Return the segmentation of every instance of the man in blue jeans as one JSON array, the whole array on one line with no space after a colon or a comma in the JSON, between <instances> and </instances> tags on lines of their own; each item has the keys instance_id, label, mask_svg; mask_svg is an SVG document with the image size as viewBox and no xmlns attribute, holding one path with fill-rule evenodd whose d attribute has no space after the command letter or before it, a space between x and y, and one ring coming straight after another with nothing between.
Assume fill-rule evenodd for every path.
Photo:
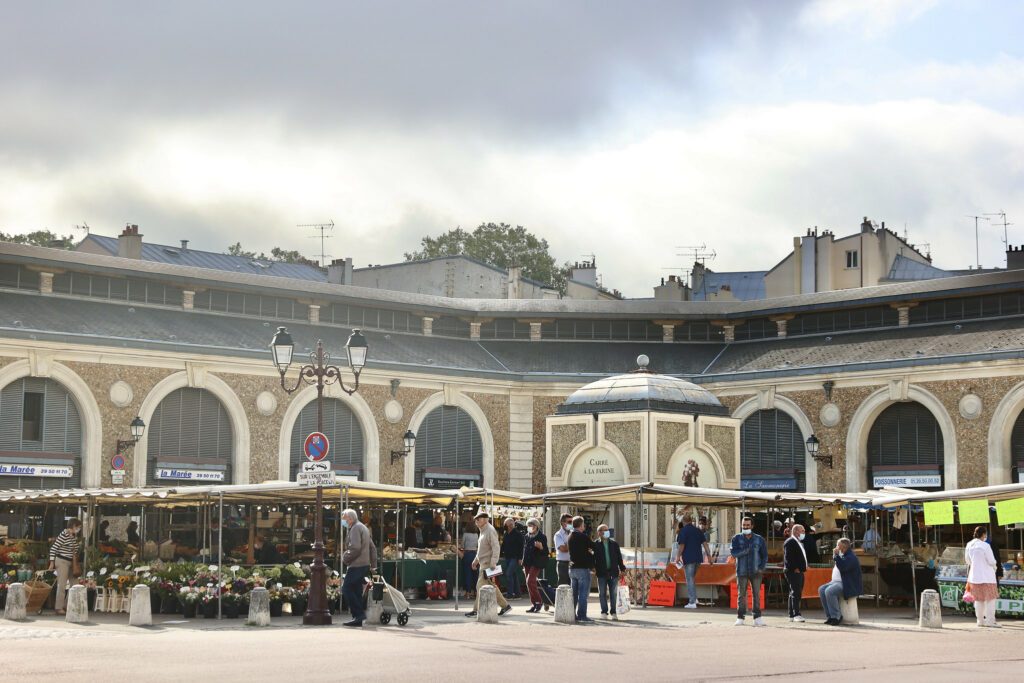
<instances>
[{"instance_id":1,"label":"man in blue jeans","mask_svg":"<svg viewBox=\"0 0 1024 683\"><path fill-rule=\"evenodd\" d=\"M852 549L852 541L847 538L841 538L837 543L833 556L834 564L831 582L819 587L819 597L826 615L825 625L839 625L842 621L842 615L840 599L855 599L863 593L862 572L859 561Z\"/></svg>"},{"instance_id":2,"label":"man in blue jeans","mask_svg":"<svg viewBox=\"0 0 1024 683\"><path fill-rule=\"evenodd\" d=\"M363 593L365 579L368 574L374 552L370 533L366 526L358 520L358 516L354 509L345 509L342 514L342 524L348 531L346 548L342 557L346 570L342 585L342 594L349 607L352 619L342 625L349 627L361 627L366 617Z\"/></svg>"},{"instance_id":3,"label":"man in blue jeans","mask_svg":"<svg viewBox=\"0 0 1024 683\"><path fill-rule=\"evenodd\" d=\"M737 618L735 625L740 626L744 625L747 601L747 586L751 587L754 621L754 626L759 627L766 625L761 617L760 592L763 574L768 560L767 546L764 538L754 533L752 518L743 518L741 525L741 533L733 537L731 544L731 555L735 560L737 580Z\"/></svg>"},{"instance_id":4,"label":"man in blue jeans","mask_svg":"<svg viewBox=\"0 0 1024 683\"><path fill-rule=\"evenodd\" d=\"M519 598L521 589L519 580L520 576L524 547L524 535L516 525L515 520L511 518L506 518L504 524L505 530L501 545L501 554L503 569L503 573L506 583L506 597L510 599Z\"/></svg>"},{"instance_id":5,"label":"man in blue jeans","mask_svg":"<svg viewBox=\"0 0 1024 683\"><path fill-rule=\"evenodd\" d=\"M587 601L589 596L591 583L591 572L595 567L593 543L584 530L584 520L581 516L572 517L572 526L573 530L568 539L568 547L570 558L570 580L576 608L576 622L581 623L587 623L594 621L587 616Z\"/></svg>"},{"instance_id":6,"label":"man in blue jeans","mask_svg":"<svg viewBox=\"0 0 1024 683\"><path fill-rule=\"evenodd\" d=\"M688 603L684 608L697 609L697 599L696 576L698 567L703 561L705 553L710 559L710 554L704 532L693 525L693 515L688 513L683 516L677 539L678 550L675 560L677 564L683 564L685 573L688 597Z\"/></svg>"}]
</instances>

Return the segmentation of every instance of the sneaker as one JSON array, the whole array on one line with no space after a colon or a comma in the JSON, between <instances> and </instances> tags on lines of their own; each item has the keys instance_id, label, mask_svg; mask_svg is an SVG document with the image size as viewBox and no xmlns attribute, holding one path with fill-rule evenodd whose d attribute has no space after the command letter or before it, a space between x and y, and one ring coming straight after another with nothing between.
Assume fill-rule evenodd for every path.
<instances>
[{"instance_id":1,"label":"sneaker","mask_svg":"<svg viewBox=\"0 0 1024 683\"><path fill-rule=\"evenodd\" d=\"M583 617L576 620L579 623L592 623L596 620L594 620L588 617Z\"/></svg>"},{"instance_id":2,"label":"sneaker","mask_svg":"<svg viewBox=\"0 0 1024 683\"><path fill-rule=\"evenodd\" d=\"M502 616L506 614L512 610L512 606L510 605L506 605L506 606L500 609L498 613L499 616Z\"/></svg>"},{"instance_id":3,"label":"sneaker","mask_svg":"<svg viewBox=\"0 0 1024 683\"><path fill-rule=\"evenodd\" d=\"M737 618L734 624L734 626L743 626L745 619L741 617L742 618Z\"/></svg>"},{"instance_id":4,"label":"sneaker","mask_svg":"<svg viewBox=\"0 0 1024 683\"><path fill-rule=\"evenodd\" d=\"M831 618L828 619L824 621L825 625L827 625L834 626L839 624L838 620Z\"/></svg>"},{"instance_id":5,"label":"sneaker","mask_svg":"<svg viewBox=\"0 0 1024 683\"><path fill-rule=\"evenodd\" d=\"M1002 625L999 623L992 623L990 624L986 624L987 627L994 628L1002 628Z\"/></svg>"},{"instance_id":6,"label":"sneaker","mask_svg":"<svg viewBox=\"0 0 1024 683\"><path fill-rule=\"evenodd\" d=\"M477 611L473 611L466 613L464 616L468 618L472 618L477 616Z\"/></svg>"},{"instance_id":7,"label":"sneaker","mask_svg":"<svg viewBox=\"0 0 1024 683\"><path fill-rule=\"evenodd\" d=\"M805 618L800 615L795 615L797 616L792 617L791 621L796 622L802 623L806 621Z\"/></svg>"},{"instance_id":8,"label":"sneaker","mask_svg":"<svg viewBox=\"0 0 1024 683\"><path fill-rule=\"evenodd\" d=\"M613 613L611 616L611 619L617 621L618 621L619 618L618 615Z\"/></svg>"},{"instance_id":9,"label":"sneaker","mask_svg":"<svg viewBox=\"0 0 1024 683\"><path fill-rule=\"evenodd\" d=\"M363 622L359 620L352 620L347 622L343 623L343 626L348 627L353 627L358 628L363 626Z\"/></svg>"},{"instance_id":10,"label":"sneaker","mask_svg":"<svg viewBox=\"0 0 1024 683\"><path fill-rule=\"evenodd\" d=\"M766 626L765 622L764 622L763 618L759 617L758 617L754 619L754 626L757 627L761 627Z\"/></svg>"},{"instance_id":11,"label":"sneaker","mask_svg":"<svg viewBox=\"0 0 1024 683\"><path fill-rule=\"evenodd\" d=\"M697 604L695 603L688 603L683 607L686 609L697 609Z\"/></svg>"}]
</instances>

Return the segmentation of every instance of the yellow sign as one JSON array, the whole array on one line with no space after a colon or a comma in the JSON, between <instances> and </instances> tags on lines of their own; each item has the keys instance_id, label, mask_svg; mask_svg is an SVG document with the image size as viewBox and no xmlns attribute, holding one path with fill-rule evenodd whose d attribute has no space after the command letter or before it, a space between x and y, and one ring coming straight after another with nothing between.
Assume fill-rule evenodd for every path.
<instances>
[{"instance_id":1,"label":"yellow sign","mask_svg":"<svg viewBox=\"0 0 1024 683\"><path fill-rule=\"evenodd\" d=\"M989 504L987 500L963 500L958 502L958 508L959 522L961 525L970 524L988 524L990 521Z\"/></svg>"},{"instance_id":2,"label":"yellow sign","mask_svg":"<svg viewBox=\"0 0 1024 683\"><path fill-rule=\"evenodd\" d=\"M952 501L938 501L936 502L925 502L924 507L925 523L927 526L948 525L953 523L953 505Z\"/></svg>"},{"instance_id":3,"label":"yellow sign","mask_svg":"<svg viewBox=\"0 0 1024 683\"><path fill-rule=\"evenodd\" d=\"M1020 522L1024 522L1024 498L1012 499L1014 500L997 501L996 508L999 525L1003 526Z\"/></svg>"}]
</instances>

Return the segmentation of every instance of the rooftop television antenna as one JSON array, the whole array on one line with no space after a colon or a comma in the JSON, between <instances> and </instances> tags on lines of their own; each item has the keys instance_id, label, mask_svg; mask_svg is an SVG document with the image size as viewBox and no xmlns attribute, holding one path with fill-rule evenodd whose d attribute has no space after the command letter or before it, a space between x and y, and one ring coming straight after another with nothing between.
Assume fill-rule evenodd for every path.
<instances>
[{"instance_id":1,"label":"rooftop television antenna","mask_svg":"<svg viewBox=\"0 0 1024 683\"><path fill-rule=\"evenodd\" d=\"M708 251L705 243L698 246L677 246L676 249L681 250L676 256L687 258L692 258L694 263L699 262L706 265L706 261L715 259L717 255L714 250Z\"/></svg>"},{"instance_id":2,"label":"rooftop television antenna","mask_svg":"<svg viewBox=\"0 0 1024 683\"><path fill-rule=\"evenodd\" d=\"M988 221L992 220L985 215L967 215L966 217L974 219L976 236L976 268L981 271L978 223L979 220L984 220Z\"/></svg>"},{"instance_id":3,"label":"rooftop television antenna","mask_svg":"<svg viewBox=\"0 0 1024 683\"><path fill-rule=\"evenodd\" d=\"M307 224L300 224L296 227L305 228L312 228L320 233L319 238L321 242L321 248L320 261L321 267L326 267L327 261L327 255L325 251L325 246L326 232L329 230L333 230L335 225L332 219L329 223ZM315 238L318 236L314 235L310 238Z\"/></svg>"},{"instance_id":4,"label":"rooftop television antenna","mask_svg":"<svg viewBox=\"0 0 1024 683\"><path fill-rule=\"evenodd\" d=\"M1002 220L1002 225L1004 228L1004 251L1009 251L1008 235L1008 231L1007 229L1009 225L1013 225L1013 223L1009 223L1006 219L1007 217L1005 211L1002 211L983 214L986 216L999 216ZM1007 257L1007 267L1008 265L1008 255Z\"/></svg>"}]
</instances>

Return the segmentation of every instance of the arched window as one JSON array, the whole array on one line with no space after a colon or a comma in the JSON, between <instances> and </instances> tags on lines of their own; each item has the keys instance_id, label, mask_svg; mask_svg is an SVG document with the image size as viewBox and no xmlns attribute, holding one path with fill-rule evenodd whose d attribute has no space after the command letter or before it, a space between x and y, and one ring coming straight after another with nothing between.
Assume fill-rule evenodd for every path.
<instances>
[{"instance_id":1,"label":"arched window","mask_svg":"<svg viewBox=\"0 0 1024 683\"><path fill-rule=\"evenodd\" d=\"M746 418L741 427L741 488L751 490L806 490L806 445L799 427L790 415L778 409L756 411Z\"/></svg>"},{"instance_id":2,"label":"arched window","mask_svg":"<svg viewBox=\"0 0 1024 683\"><path fill-rule=\"evenodd\" d=\"M164 398L157 407L147 431L148 439L147 481L152 485L175 485L193 483L207 484L232 482L233 433L229 417L221 402L210 391L194 388L183 388L174 391Z\"/></svg>"},{"instance_id":3,"label":"arched window","mask_svg":"<svg viewBox=\"0 0 1024 683\"><path fill-rule=\"evenodd\" d=\"M346 403L338 399L325 399L323 403L323 432L329 439L330 447L327 458L339 474L362 477L364 464L364 437L362 428L356 416ZM307 461L303 451L303 443L308 435L317 430L317 403L315 399L304 407L296 420L292 429L290 445L290 473L292 481L302 462Z\"/></svg>"},{"instance_id":4,"label":"arched window","mask_svg":"<svg viewBox=\"0 0 1024 683\"><path fill-rule=\"evenodd\" d=\"M482 439L479 431L468 413L456 406L439 406L426 416L417 431L415 446L415 485L430 488L457 488L463 485L482 485Z\"/></svg>"},{"instance_id":5,"label":"arched window","mask_svg":"<svg viewBox=\"0 0 1024 683\"><path fill-rule=\"evenodd\" d=\"M1011 433L1011 466L1016 473L1014 480L1016 482L1024 482L1024 410L1018 415Z\"/></svg>"},{"instance_id":6,"label":"arched window","mask_svg":"<svg viewBox=\"0 0 1024 683\"><path fill-rule=\"evenodd\" d=\"M81 457L83 436L79 411L73 399L62 385L52 379L36 378L23 378L6 385L0 392L0 453L0 489L30 489L71 487L80 485L82 465Z\"/></svg>"},{"instance_id":7,"label":"arched window","mask_svg":"<svg viewBox=\"0 0 1024 683\"><path fill-rule=\"evenodd\" d=\"M872 487L897 486L912 488L941 488L944 449L943 436L938 422L932 413L922 404L912 401L896 403L883 410L875 420L869 433L867 446L868 464L871 469L871 478L869 482Z\"/></svg>"}]
</instances>

